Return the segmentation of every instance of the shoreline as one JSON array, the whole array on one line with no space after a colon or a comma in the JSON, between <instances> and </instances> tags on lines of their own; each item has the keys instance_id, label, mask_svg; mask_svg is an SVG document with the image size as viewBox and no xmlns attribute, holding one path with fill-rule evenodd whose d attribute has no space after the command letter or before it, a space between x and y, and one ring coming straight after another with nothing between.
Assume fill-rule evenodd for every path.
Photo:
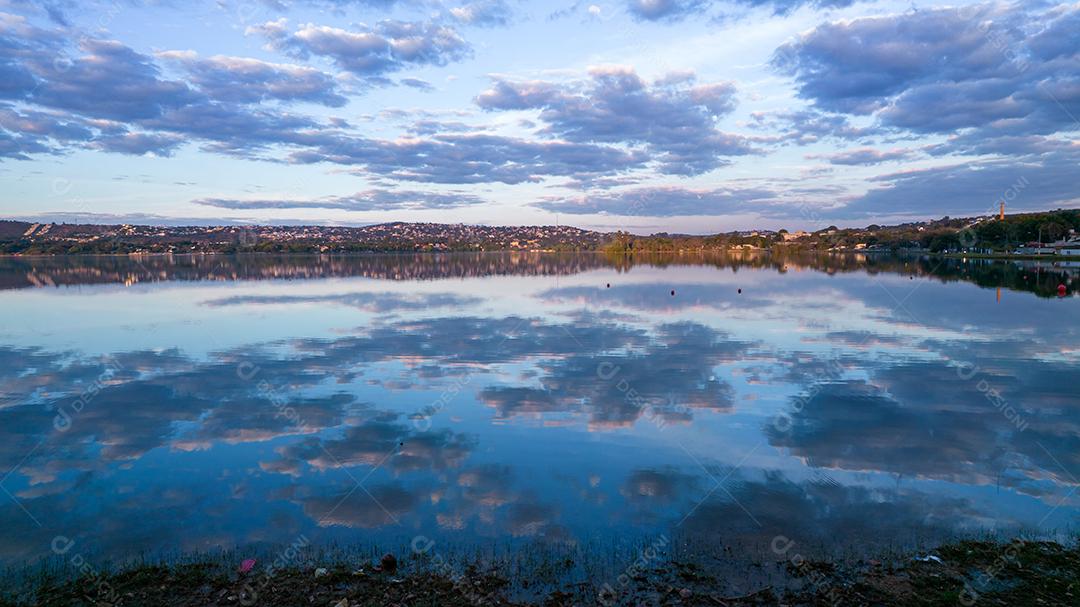
<instances>
[{"instance_id":1,"label":"shoreline","mask_svg":"<svg viewBox=\"0 0 1080 607\"><path fill-rule=\"evenodd\" d=\"M959 253L939 253L909 249L817 249L783 245L779 247L750 249L731 247L705 248L686 248L666 250L630 251L606 251L602 249L502 249L480 250L431 250L399 249L356 251L217 251L101 253L0 253L0 259L115 258L182 257L213 256L249 256L258 257L271 256L322 257L363 257L383 255L473 255L496 254L563 255L595 254L618 257L682 255L687 253L710 254L797 252L809 254L840 255L922 255L938 258L963 260L974 259L1009 261L1054 261L1080 262L1080 255L1046 255Z\"/></svg>"},{"instance_id":2,"label":"shoreline","mask_svg":"<svg viewBox=\"0 0 1080 607\"><path fill-rule=\"evenodd\" d=\"M962 254L958 253L940 254L929 253L930 255L940 257L952 259L988 259L993 260L1048 261L1080 261L1080 256L1062 255L1027 255L1005 254Z\"/></svg>"},{"instance_id":3,"label":"shoreline","mask_svg":"<svg viewBox=\"0 0 1080 607\"><path fill-rule=\"evenodd\" d=\"M316 561L267 569L260 565L243 574L223 560L191 560L172 565L141 565L106 573L84 570L81 578L63 580L43 574L25 588L0 592L0 607L83 605L160 605L183 607L202 605L313 605L338 606L437 605L449 607L503 606L510 607L552 607L576 605L715 605L731 607L754 605L857 605L868 604L950 606L1036 604L1051 606L1080 604L1080 545L1067 546L1051 541L1016 539L1009 542L989 540L959 540L925 553L908 553L900 557L861 558L853 561L805 558L779 551L775 562L761 564L787 572L786 582L730 580L710 574L694 561L658 559L626 576L575 584L559 584L523 597L520 589L530 589L530 581L514 577L514 567L471 563L456 567L416 553L388 570L368 559L322 564ZM550 567L571 566L560 561Z\"/></svg>"}]
</instances>

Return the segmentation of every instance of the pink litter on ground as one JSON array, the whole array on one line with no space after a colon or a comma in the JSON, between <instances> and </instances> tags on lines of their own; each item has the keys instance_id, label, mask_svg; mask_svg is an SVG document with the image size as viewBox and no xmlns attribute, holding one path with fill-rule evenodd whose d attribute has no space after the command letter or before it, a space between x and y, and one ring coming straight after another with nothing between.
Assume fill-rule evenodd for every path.
<instances>
[{"instance_id":1,"label":"pink litter on ground","mask_svg":"<svg viewBox=\"0 0 1080 607\"><path fill-rule=\"evenodd\" d=\"M256 559L245 559L241 564L239 569L240 573L247 573L252 570L256 563Z\"/></svg>"}]
</instances>

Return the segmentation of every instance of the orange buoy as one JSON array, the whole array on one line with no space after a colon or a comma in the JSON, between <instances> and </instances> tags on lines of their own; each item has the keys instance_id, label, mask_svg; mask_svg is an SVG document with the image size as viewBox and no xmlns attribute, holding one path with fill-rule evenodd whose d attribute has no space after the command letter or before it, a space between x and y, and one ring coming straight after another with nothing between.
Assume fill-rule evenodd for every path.
<instances>
[{"instance_id":1,"label":"orange buoy","mask_svg":"<svg viewBox=\"0 0 1080 607\"><path fill-rule=\"evenodd\" d=\"M1057 288L1059 297L1064 297L1067 293L1067 289L1065 285L1063 284L1059 284L1058 289Z\"/></svg>"}]
</instances>

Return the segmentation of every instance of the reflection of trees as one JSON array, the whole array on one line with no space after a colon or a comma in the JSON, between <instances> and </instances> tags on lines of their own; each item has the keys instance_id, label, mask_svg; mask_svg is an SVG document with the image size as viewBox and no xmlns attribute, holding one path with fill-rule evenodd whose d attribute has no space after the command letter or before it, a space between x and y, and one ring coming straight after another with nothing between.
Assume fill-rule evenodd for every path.
<instances>
[{"instance_id":1,"label":"reflection of trees","mask_svg":"<svg viewBox=\"0 0 1080 607\"><path fill-rule=\"evenodd\" d=\"M26 257L0 258L0 289L66 285L179 281L215 281L281 279L311 279L354 276L387 280L426 280L507 275L538 276L574 274L607 266L601 257L589 254L487 253L457 253L449 254L292 255L164 255L135 257L113 256L81 257Z\"/></svg>"},{"instance_id":2,"label":"reflection of trees","mask_svg":"<svg viewBox=\"0 0 1080 607\"><path fill-rule=\"evenodd\" d=\"M676 254L649 253L628 255L604 255L613 266L621 270L628 270L637 264L664 267L683 265L701 265L736 271L742 268L769 270L784 273L790 270L809 270L831 274L864 272L870 274L895 274L936 278L942 282L971 282L986 288L1004 287L1016 291L1029 291L1043 297L1055 297L1059 284L1067 284L1080 275L1080 269L1066 267L1055 262L1007 261L983 259L951 259L909 254L839 254L791 249L778 249L773 251L683 252Z\"/></svg>"},{"instance_id":3,"label":"reflection of trees","mask_svg":"<svg viewBox=\"0 0 1080 607\"><path fill-rule=\"evenodd\" d=\"M944 259L913 255L865 254L839 254L780 248L772 252L755 250L617 254L581 253L473 253L335 255L191 255L68 257L22 257L0 258L0 289L89 284L130 284L143 282L311 279L354 276L387 280L429 280L509 275L522 276L570 275L605 267L625 272L636 266L707 266L734 271L744 268L784 273L792 269L811 270L830 274L864 272L932 276L945 282L958 281L973 282L984 287L1003 287L1050 297L1056 295L1058 284L1067 283L1079 272L1050 263Z\"/></svg>"}]
</instances>

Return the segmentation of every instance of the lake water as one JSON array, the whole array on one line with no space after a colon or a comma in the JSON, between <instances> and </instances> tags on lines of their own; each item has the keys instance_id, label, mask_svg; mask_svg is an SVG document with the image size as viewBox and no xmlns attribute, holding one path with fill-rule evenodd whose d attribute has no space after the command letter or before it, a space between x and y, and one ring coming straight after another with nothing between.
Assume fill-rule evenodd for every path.
<instances>
[{"instance_id":1,"label":"lake water","mask_svg":"<svg viewBox=\"0 0 1080 607\"><path fill-rule=\"evenodd\" d=\"M595 255L304 256L0 259L0 529L0 562L15 566L51 556L57 536L73 540L80 553L111 561L223 550L258 551L286 545L416 547L429 552L533 546L622 548L689 540L724 553L769 555L789 539L804 553L909 547L972 533L1062 535L1075 531L1080 503L1080 299L1072 297L1077 270L1036 264L908 258L671 257L628 262ZM1070 297L1056 298L1057 284L1069 284Z\"/></svg>"}]
</instances>

